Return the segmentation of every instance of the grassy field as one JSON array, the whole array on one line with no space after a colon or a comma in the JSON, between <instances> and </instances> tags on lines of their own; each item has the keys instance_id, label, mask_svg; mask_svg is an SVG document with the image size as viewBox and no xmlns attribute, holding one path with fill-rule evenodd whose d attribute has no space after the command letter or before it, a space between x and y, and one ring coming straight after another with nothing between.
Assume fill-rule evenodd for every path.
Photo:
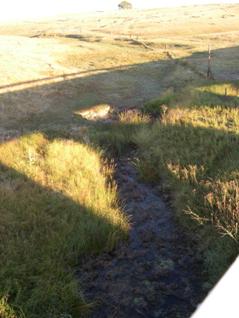
<instances>
[{"instance_id":1,"label":"grassy field","mask_svg":"<svg viewBox=\"0 0 239 318\"><path fill-rule=\"evenodd\" d=\"M74 15L36 22L25 22L0 26L1 57L0 118L0 198L1 231L0 250L1 255L0 274L1 285L0 296L0 316L5 318L26 317L46 317L85 316L91 305L87 303L74 274L76 266L84 255L114 248L119 240L127 237L129 223L122 212L117 197L117 190L112 179L113 167L103 159L106 150L118 155L134 147L138 154L137 165L142 177L159 185L162 192L169 192L179 220L198 238L198 245L205 257L205 269L208 273L209 280L215 282L229 265L238 252L238 224L239 168L238 164L239 100L239 48L238 5L217 5L112 13L99 13L90 16ZM104 103L116 111L131 108L140 108L140 112L121 113L118 123L103 125L82 119L79 112L93 109ZM208 43L212 49L212 67L215 81L206 80Z\"/></svg>"}]
</instances>

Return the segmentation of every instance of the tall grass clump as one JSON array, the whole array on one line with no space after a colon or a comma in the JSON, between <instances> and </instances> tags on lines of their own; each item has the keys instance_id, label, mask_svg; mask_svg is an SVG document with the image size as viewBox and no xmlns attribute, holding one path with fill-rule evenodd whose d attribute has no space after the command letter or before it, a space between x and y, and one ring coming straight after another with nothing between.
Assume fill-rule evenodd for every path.
<instances>
[{"instance_id":1,"label":"tall grass clump","mask_svg":"<svg viewBox=\"0 0 239 318\"><path fill-rule=\"evenodd\" d=\"M92 142L96 145L103 147L109 153L114 156L121 155L135 147L134 139L134 135L137 130L142 127L147 127L151 121L150 116L144 114L137 110L127 110L118 114L118 121L107 125L103 125L96 127L92 128L90 134Z\"/></svg>"},{"instance_id":2,"label":"tall grass clump","mask_svg":"<svg viewBox=\"0 0 239 318\"><path fill-rule=\"evenodd\" d=\"M0 297L0 317L9 318L17 318L17 316L16 314L12 307L8 304L7 299L6 297L2 297L1 299ZM19 315L18 315L19 318L21 316Z\"/></svg>"},{"instance_id":3,"label":"tall grass clump","mask_svg":"<svg viewBox=\"0 0 239 318\"><path fill-rule=\"evenodd\" d=\"M85 253L97 253L103 250L111 250L117 243L119 239L127 235L128 223L118 207L116 191L114 184L108 182L113 170L108 166L103 169L101 153L86 145L68 140L58 139L50 141L43 135L39 133L34 133L6 143L0 146L0 212L1 216L0 247L1 260L0 264L1 298L0 309L1 317L6 318L20 317L20 313L27 317L77 317L84 316L88 307L74 276L74 267Z\"/></svg>"}]
</instances>

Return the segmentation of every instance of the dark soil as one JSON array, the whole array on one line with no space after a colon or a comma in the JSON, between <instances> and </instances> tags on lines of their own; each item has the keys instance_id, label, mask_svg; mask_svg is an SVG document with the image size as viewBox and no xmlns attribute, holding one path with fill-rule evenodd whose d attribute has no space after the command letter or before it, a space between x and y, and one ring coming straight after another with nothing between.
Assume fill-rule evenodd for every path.
<instances>
[{"instance_id":1,"label":"dark soil","mask_svg":"<svg viewBox=\"0 0 239 318\"><path fill-rule=\"evenodd\" d=\"M80 281L88 301L94 301L98 303L89 317L96 318L112 317L122 318L146 317L189 318L203 298L202 285L202 265L196 251L196 245L177 223L172 209L165 204L156 189L151 185L141 182L138 177L137 172L131 162L131 158L123 158L117 162L116 176L120 197L125 211L130 217L132 227L130 232L129 241L124 243L112 252L86 259L82 263L79 273Z\"/></svg>"}]
</instances>

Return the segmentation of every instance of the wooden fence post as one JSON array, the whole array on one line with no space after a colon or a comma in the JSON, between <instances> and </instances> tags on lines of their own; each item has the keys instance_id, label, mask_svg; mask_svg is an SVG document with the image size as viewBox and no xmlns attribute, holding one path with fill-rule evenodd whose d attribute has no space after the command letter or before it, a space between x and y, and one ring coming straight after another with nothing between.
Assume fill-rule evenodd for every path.
<instances>
[{"instance_id":1,"label":"wooden fence post","mask_svg":"<svg viewBox=\"0 0 239 318\"><path fill-rule=\"evenodd\" d=\"M208 46L208 64L207 75L207 79L212 79L210 80L214 79L213 72L212 74L211 61L212 57L211 52L211 48L209 44Z\"/></svg>"}]
</instances>

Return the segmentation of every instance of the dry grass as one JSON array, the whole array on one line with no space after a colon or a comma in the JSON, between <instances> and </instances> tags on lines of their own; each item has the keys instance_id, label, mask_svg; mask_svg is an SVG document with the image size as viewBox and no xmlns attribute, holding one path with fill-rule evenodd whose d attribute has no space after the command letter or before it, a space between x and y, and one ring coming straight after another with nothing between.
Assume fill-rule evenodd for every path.
<instances>
[{"instance_id":1,"label":"dry grass","mask_svg":"<svg viewBox=\"0 0 239 318\"><path fill-rule=\"evenodd\" d=\"M129 111L125 111L119 114L119 122L122 124L138 125L142 124L146 124L150 123L150 117L147 115L142 114L140 111L134 110L127 110Z\"/></svg>"},{"instance_id":2,"label":"dry grass","mask_svg":"<svg viewBox=\"0 0 239 318\"><path fill-rule=\"evenodd\" d=\"M208 34L233 31L238 30L237 18L239 9L237 4L220 5L202 5L177 8L165 8L150 10L131 10L126 12L94 13L86 17L84 14L66 15L61 17L57 20L50 21L46 19L42 20L40 26L33 22L12 24L8 26L3 26L1 31L5 34L22 34L27 35L44 34L47 32L53 34L65 33L74 35L77 34L84 35L85 37L92 36L96 37L119 36L144 36L149 40L161 37L175 37L182 38L186 36L204 35Z\"/></svg>"},{"instance_id":3,"label":"dry grass","mask_svg":"<svg viewBox=\"0 0 239 318\"><path fill-rule=\"evenodd\" d=\"M53 115L70 116L70 104L74 105L79 104L79 109L105 103L118 107L141 106L145 101L158 96L165 89L198 79L199 73L206 74L208 42L213 50L213 71L217 79L228 81L237 78L238 52L237 46L239 35L237 20L238 5L222 5L220 6L204 6L129 12L118 12L107 15L107 13L89 16L76 15L63 17L58 20L44 20L40 23L36 22L21 23L1 26L0 31L1 54L0 65L2 71L0 75L1 85L0 92L2 99L0 106L1 124L4 128L10 120L13 126L35 114L40 115L49 112ZM152 50L140 45L140 41L147 44ZM173 62L168 56L174 57Z\"/></svg>"}]
</instances>

